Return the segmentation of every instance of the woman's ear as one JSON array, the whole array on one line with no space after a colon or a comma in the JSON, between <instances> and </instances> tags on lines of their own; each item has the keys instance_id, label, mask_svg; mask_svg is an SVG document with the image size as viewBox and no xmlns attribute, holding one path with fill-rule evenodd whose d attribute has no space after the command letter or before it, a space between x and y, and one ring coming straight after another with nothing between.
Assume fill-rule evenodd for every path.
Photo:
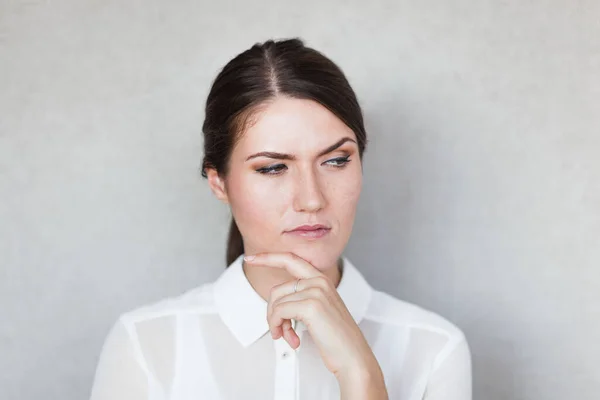
<instances>
[{"instance_id":1,"label":"woman's ear","mask_svg":"<svg viewBox=\"0 0 600 400\"><path fill-rule=\"evenodd\" d=\"M222 178L214 168L207 168L206 172L209 185L214 195L220 200L226 204L229 203L224 179Z\"/></svg>"}]
</instances>

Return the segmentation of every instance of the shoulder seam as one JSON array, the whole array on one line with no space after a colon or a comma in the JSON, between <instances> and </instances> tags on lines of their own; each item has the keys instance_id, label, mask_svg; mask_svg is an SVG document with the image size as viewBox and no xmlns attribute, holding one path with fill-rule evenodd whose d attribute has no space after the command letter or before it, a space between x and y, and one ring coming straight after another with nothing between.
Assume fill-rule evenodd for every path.
<instances>
[{"instance_id":1,"label":"shoulder seam","mask_svg":"<svg viewBox=\"0 0 600 400\"><path fill-rule=\"evenodd\" d=\"M168 316L172 316L174 317L181 314L207 314L216 313L216 308L211 305L207 306L198 306L178 308L174 307L165 310L149 311L134 311L125 313L124 317L133 323L137 323L157 318Z\"/></svg>"},{"instance_id":2,"label":"shoulder seam","mask_svg":"<svg viewBox=\"0 0 600 400\"><path fill-rule=\"evenodd\" d=\"M423 322L414 322L402 320L395 320L384 316L374 315L367 313L363 319L371 320L375 322L400 327L419 329L425 330L444 335L451 340L455 336L463 334L456 325L448 319L437 313L413 303L408 302L395 297L386 292L374 290L385 297L390 301L408 309L406 316L410 318L420 313L431 316L439 320L439 324Z\"/></svg>"},{"instance_id":3,"label":"shoulder seam","mask_svg":"<svg viewBox=\"0 0 600 400\"><path fill-rule=\"evenodd\" d=\"M420 329L431 331L436 333L441 334L449 338L453 336L452 332L442 328L437 327L433 325L423 324L416 323L391 321L385 318L369 316L365 316L364 320L369 320L380 323L385 324L389 324L398 327L402 327Z\"/></svg>"},{"instance_id":4,"label":"shoulder seam","mask_svg":"<svg viewBox=\"0 0 600 400\"><path fill-rule=\"evenodd\" d=\"M460 334L454 335L451 339L435 358L433 364L431 372L435 372L439 367L461 343L466 342L466 338L463 332L459 330Z\"/></svg>"},{"instance_id":5,"label":"shoulder seam","mask_svg":"<svg viewBox=\"0 0 600 400\"><path fill-rule=\"evenodd\" d=\"M125 312L121 314L121 318L132 323L136 323L151 319L169 316L175 316L184 313L195 313L204 314L215 313L216 309L214 304L203 305L201 304L186 304L186 297L190 295L194 296L202 296L205 289L210 289L209 284L205 284L187 291L177 296L166 298L150 304L143 305Z\"/></svg>"},{"instance_id":6,"label":"shoulder seam","mask_svg":"<svg viewBox=\"0 0 600 400\"><path fill-rule=\"evenodd\" d=\"M154 379L148 367L148 365L140 346L139 341L137 334L134 330L133 324L125 320L124 319L123 315L118 317L118 322L122 324L127 332L128 340L132 347L135 355L136 360L140 367L149 378Z\"/></svg>"}]
</instances>

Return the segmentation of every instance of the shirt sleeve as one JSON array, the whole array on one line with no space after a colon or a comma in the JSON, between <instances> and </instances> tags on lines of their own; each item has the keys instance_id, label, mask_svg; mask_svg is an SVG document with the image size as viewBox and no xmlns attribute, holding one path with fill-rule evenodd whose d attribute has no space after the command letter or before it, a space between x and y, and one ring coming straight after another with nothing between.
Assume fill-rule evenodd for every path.
<instances>
[{"instance_id":1,"label":"shirt sleeve","mask_svg":"<svg viewBox=\"0 0 600 400\"><path fill-rule=\"evenodd\" d=\"M472 400L472 373L470 349L464 335L452 342L438 356L435 363L427 385L423 400Z\"/></svg>"},{"instance_id":2,"label":"shirt sleeve","mask_svg":"<svg viewBox=\"0 0 600 400\"><path fill-rule=\"evenodd\" d=\"M124 323L119 319L112 327L106 338L101 351L92 387L90 400L140 400L148 398L148 380L147 375L136 354L134 343Z\"/></svg>"}]
</instances>

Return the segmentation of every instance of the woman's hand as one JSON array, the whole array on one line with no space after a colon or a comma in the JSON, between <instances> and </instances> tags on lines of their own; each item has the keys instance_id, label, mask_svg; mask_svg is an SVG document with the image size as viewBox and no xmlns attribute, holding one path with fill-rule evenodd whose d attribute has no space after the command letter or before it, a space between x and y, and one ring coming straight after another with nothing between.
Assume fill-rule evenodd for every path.
<instances>
[{"instance_id":1,"label":"woman's hand","mask_svg":"<svg viewBox=\"0 0 600 400\"><path fill-rule=\"evenodd\" d=\"M283 336L292 348L296 349L301 341L291 325L291 319L300 320L305 324L319 350L325 365L340 381L355 381L363 379L373 381L374 377L383 381L380 368L371 349L358 326L329 278L307 261L292 253L262 253L252 256L248 256L244 259L248 264L281 268L285 268L295 279L273 287L268 302L267 318L273 339L277 339ZM300 279L296 293L293 288L298 278Z\"/></svg>"}]
</instances>

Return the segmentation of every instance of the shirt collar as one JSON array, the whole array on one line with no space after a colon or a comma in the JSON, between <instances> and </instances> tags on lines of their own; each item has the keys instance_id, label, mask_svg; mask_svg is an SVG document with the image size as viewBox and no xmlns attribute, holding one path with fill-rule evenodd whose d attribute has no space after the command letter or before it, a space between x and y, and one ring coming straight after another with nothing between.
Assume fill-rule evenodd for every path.
<instances>
[{"instance_id":1,"label":"shirt collar","mask_svg":"<svg viewBox=\"0 0 600 400\"><path fill-rule=\"evenodd\" d=\"M246 347L253 343L269 331L269 327L266 319L267 309L267 302L259 296L249 282L243 270L243 253L222 272L214 283L213 289L216 308L222 320L241 344ZM346 257L342 257L344 261L340 283L336 289L357 324L361 321L366 313L372 295L372 288L360 272ZM305 325L300 324L297 329Z\"/></svg>"}]
</instances>

